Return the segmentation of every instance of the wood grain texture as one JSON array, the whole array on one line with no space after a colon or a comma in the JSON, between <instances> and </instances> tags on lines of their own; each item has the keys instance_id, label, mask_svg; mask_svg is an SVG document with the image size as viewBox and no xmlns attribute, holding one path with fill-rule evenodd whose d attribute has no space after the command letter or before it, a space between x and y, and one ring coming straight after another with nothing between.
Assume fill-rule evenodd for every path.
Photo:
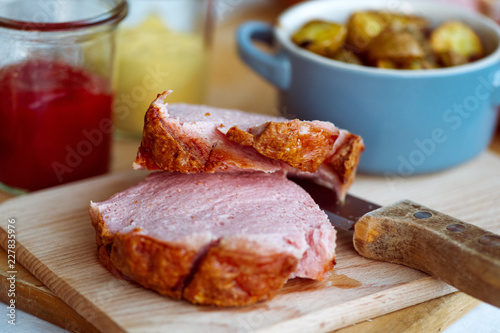
<instances>
[{"instance_id":1,"label":"wood grain texture","mask_svg":"<svg viewBox=\"0 0 500 333\"><path fill-rule=\"evenodd\" d=\"M408 307L395 312L349 326L335 331L335 333L371 333L388 332L389 328L391 332L406 333L441 332L470 311L479 304L479 301L461 292L456 292L421 304Z\"/></svg>"},{"instance_id":2,"label":"wood grain texture","mask_svg":"<svg viewBox=\"0 0 500 333\"><path fill-rule=\"evenodd\" d=\"M93 325L86 320L52 292L41 282L19 264L16 264L16 277L15 281L16 293L16 308L27 312L37 317L50 322L68 330L74 332L82 332L95 333L99 332ZM5 303L9 302L8 292L10 283L7 279L11 274L7 273L9 270L7 266L7 253L2 249L0 249L0 301Z\"/></svg>"},{"instance_id":3,"label":"wood grain texture","mask_svg":"<svg viewBox=\"0 0 500 333\"><path fill-rule=\"evenodd\" d=\"M327 331L343 327L453 292L453 288L418 271L397 265L367 260L357 255L352 246L352 233L340 232L338 244L338 265L324 281L291 280L277 296L269 302L243 308L220 309L196 306L183 302L173 301L131 283L116 279L98 263L94 235L87 212L89 200L104 200L112 194L141 180L145 174L140 172L126 172L76 183L10 200L0 206L0 220L14 216L18 222L18 260L57 295L100 330L125 331L131 332L173 330L186 332L204 330L219 332L230 331L258 331L262 332L287 331ZM408 197L446 213L493 231L500 228L494 219L500 212L494 203L500 201L500 184L496 173L500 166L500 158L487 153L473 161L449 171L429 176L395 180L360 175L353 188L353 193L379 203L386 204L402 197ZM459 191L464 182L476 184L469 192ZM5 235L3 231L0 241L5 248Z\"/></svg>"}]
</instances>

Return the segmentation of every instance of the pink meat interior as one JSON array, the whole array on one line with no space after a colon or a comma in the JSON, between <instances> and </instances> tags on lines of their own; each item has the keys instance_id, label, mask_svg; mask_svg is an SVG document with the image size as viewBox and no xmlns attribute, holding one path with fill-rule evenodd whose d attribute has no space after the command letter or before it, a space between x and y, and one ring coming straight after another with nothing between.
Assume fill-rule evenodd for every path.
<instances>
[{"instance_id":1,"label":"pink meat interior","mask_svg":"<svg viewBox=\"0 0 500 333\"><path fill-rule=\"evenodd\" d=\"M226 238L245 238L256 242L264 249L292 254L301 260L294 276L314 278L323 270L326 262L333 260L335 253L335 243L336 233L325 214L302 188L287 179L283 173L242 172L238 173L207 173L185 174L174 172L159 172L150 175L141 183L115 195L106 201L91 204L93 210L97 210L103 218L109 231L114 234L119 231L125 233L140 227L142 233L165 242L181 243L198 250L214 241Z\"/></svg>"}]
</instances>

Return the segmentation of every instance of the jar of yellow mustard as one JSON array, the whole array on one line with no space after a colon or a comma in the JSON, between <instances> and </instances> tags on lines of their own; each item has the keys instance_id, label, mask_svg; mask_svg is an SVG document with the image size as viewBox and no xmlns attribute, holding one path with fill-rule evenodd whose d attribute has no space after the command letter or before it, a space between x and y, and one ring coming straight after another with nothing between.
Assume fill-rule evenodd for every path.
<instances>
[{"instance_id":1,"label":"jar of yellow mustard","mask_svg":"<svg viewBox=\"0 0 500 333\"><path fill-rule=\"evenodd\" d=\"M129 0L129 14L118 31L117 42L116 76L115 80L117 92L114 107L114 123L118 133L134 137L140 137L142 133L144 115L150 104L158 94L166 90L174 91L169 97L168 103L179 102L201 104L204 100L208 55L212 25L211 8L211 0Z\"/></svg>"}]
</instances>

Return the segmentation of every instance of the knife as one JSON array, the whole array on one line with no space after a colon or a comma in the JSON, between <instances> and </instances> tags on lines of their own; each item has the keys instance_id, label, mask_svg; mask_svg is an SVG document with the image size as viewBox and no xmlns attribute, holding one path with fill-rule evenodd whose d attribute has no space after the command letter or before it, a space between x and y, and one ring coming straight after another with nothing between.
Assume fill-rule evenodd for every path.
<instances>
[{"instance_id":1,"label":"knife","mask_svg":"<svg viewBox=\"0 0 500 333\"><path fill-rule=\"evenodd\" d=\"M353 230L353 244L356 251L366 258L400 264L414 268L433 276L478 299L500 308L500 236L409 200L402 200L383 207L348 194L344 202L339 204L334 191L306 180L293 180L303 187L326 213L335 227L345 230Z\"/></svg>"}]
</instances>

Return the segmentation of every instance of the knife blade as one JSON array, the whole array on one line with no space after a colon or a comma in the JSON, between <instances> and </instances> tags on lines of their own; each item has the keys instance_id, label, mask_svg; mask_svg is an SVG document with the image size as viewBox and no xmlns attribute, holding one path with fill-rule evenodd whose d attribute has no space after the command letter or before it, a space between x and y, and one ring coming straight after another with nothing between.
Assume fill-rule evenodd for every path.
<instances>
[{"instance_id":1,"label":"knife blade","mask_svg":"<svg viewBox=\"0 0 500 333\"><path fill-rule=\"evenodd\" d=\"M383 207L348 194L343 203L339 202L334 191L306 180L295 180L295 182L305 189L322 209L326 212L334 226L344 230L353 230L353 244L356 251L366 258L400 264L414 268L429 274L482 301L500 308L500 236L409 200L402 200Z\"/></svg>"}]
</instances>

